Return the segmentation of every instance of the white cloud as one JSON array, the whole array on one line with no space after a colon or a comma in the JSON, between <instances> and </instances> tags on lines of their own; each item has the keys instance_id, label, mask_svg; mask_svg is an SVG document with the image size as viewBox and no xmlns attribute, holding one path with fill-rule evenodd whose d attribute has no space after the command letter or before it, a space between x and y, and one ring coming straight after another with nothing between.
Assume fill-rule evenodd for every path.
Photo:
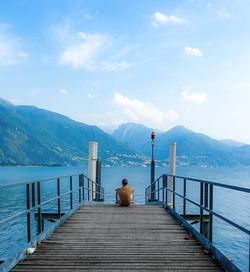
<instances>
[{"instance_id":1,"label":"white cloud","mask_svg":"<svg viewBox=\"0 0 250 272\"><path fill-rule=\"evenodd\" d=\"M155 26L171 24L177 25L178 24L185 24L186 22L186 20L178 18L179 17L173 16L169 16L161 12L155 12L153 16L152 22L151 22L153 26Z\"/></svg>"},{"instance_id":2,"label":"white cloud","mask_svg":"<svg viewBox=\"0 0 250 272\"><path fill-rule=\"evenodd\" d=\"M115 93L113 97L113 103L121 107L124 113L130 121L139 122L151 127L155 127L160 129L164 129L168 127L169 123L176 121L178 118L178 113L172 110L167 111L169 112L164 112L159 109L153 104L141 101L135 99L131 99L119 93Z\"/></svg>"},{"instance_id":3,"label":"white cloud","mask_svg":"<svg viewBox=\"0 0 250 272\"><path fill-rule=\"evenodd\" d=\"M188 47L184 47L184 54L197 57L203 57L204 54L203 53L200 49L196 48Z\"/></svg>"},{"instance_id":4,"label":"white cloud","mask_svg":"<svg viewBox=\"0 0 250 272\"><path fill-rule=\"evenodd\" d=\"M106 35L96 34L92 34L80 32L77 33L78 41L72 44L65 49L63 51L60 55L59 59L59 63L71 66L74 69L84 68L90 70L96 69L97 64L96 59L101 50L108 44L108 38Z\"/></svg>"},{"instance_id":5,"label":"white cloud","mask_svg":"<svg viewBox=\"0 0 250 272\"><path fill-rule=\"evenodd\" d=\"M68 95L69 94L67 90L65 89L61 89L60 88L59 93L63 95Z\"/></svg>"},{"instance_id":6,"label":"white cloud","mask_svg":"<svg viewBox=\"0 0 250 272\"><path fill-rule=\"evenodd\" d=\"M188 101L196 102L199 103L203 102L207 100L207 93L205 92L192 92L192 93L188 91L183 91L182 94L182 98Z\"/></svg>"},{"instance_id":7,"label":"white cloud","mask_svg":"<svg viewBox=\"0 0 250 272\"><path fill-rule=\"evenodd\" d=\"M13 65L19 63L23 61L27 58L28 54L21 48L21 43L22 43L21 39L14 37L13 36L9 34L8 28L5 26L1 26L0 24L0 66L6 66Z\"/></svg>"},{"instance_id":8,"label":"white cloud","mask_svg":"<svg viewBox=\"0 0 250 272\"><path fill-rule=\"evenodd\" d=\"M118 50L116 45L119 41L113 38L110 34L104 33L88 33L80 31L76 31L76 29L74 29L70 20L65 20L65 22L60 25L56 25L51 27L52 38L53 37L57 43L60 51L58 58L58 62L62 65L66 65L74 69L83 69L91 71L98 70L96 69L111 71L122 71L126 69L130 66L128 62L121 58L128 54L132 49L129 47L125 46L122 51L118 51L118 54L113 52Z\"/></svg>"}]
</instances>

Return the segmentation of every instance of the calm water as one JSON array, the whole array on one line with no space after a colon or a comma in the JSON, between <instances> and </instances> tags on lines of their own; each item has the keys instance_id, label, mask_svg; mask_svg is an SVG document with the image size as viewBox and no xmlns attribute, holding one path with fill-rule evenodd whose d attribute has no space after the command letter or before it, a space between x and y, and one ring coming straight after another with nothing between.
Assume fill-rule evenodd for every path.
<instances>
[{"instance_id":1,"label":"calm water","mask_svg":"<svg viewBox=\"0 0 250 272\"><path fill-rule=\"evenodd\" d=\"M145 187L149 184L150 168L129 167L125 168L118 167L112 168L102 168L102 184L105 189L105 201L113 203L115 198L114 189L119 186L122 178L126 177L129 181L130 185L136 189L135 200L136 203L144 203L144 193ZM247 271L249 250L249 241L247 235L242 234L241 232L219 220L214 219L214 242L219 249L239 266L242 271ZM223 215L249 229L250 227L250 194L235 192L225 189L214 189L214 209ZM40 179L50 177L54 177L78 173L83 173L87 174L87 168L54 167L0 167L0 185ZM190 177L201 178L221 183L230 184L250 188L250 167L238 168L185 168L177 168L176 174ZM4 227L0 227L0 260L5 259L25 245L26 237L26 215L10 223ZM21 186L13 189L2 189L0 192L0 220L1 220L25 209L26 205L25 198L25 187ZM56 195L56 179L41 183L42 202ZM194 182L190 182L187 190L187 194L197 200L199 199L199 191L198 185ZM56 200L43 207L43 211L55 211ZM69 211L69 197L67 194L62 204L63 208L62 212ZM61 192L66 192L69 188L69 183L68 179L62 179ZM168 169L156 168L156 176L166 173ZM189 204L187 212L199 212L196 208ZM73 180L73 189L77 189L78 180L76 176ZM75 206L79 197L76 190L73 197ZM182 185L180 181L177 181L176 188L181 192ZM32 220L33 231L31 236L35 237L35 221ZM177 210L182 208L182 202L177 199Z\"/></svg>"}]
</instances>

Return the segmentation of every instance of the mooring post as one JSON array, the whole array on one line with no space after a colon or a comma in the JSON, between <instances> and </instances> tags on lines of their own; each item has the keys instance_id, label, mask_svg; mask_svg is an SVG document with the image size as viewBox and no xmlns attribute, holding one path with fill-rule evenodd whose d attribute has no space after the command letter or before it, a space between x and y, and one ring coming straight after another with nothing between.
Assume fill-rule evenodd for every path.
<instances>
[{"instance_id":1,"label":"mooring post","mask_svg":"<svg viewBox=\"0 0 250 272\"><path fill-rule=\"evenodd\" d=\"M93 181L96 181L96 167L98 148L98 143L96 142L89 142L89 155L88 174L89 179L88 186L88 191L89 201L93 201L91 200L95 199L95 193L96 187L94 183L93 185Z\"/></svg>"},{"instance_id":2,"label":"mooring post","mask_svg":"<svg viewBox=\"0 0 250 272\"><path fill-rule=\"evenodd\" d=\"M169 161L169 174L171 175L175 175L176 165L176 143L172 143L170 146ZM167 196L168 202L168 207L169 205L172 209L173 207L173 193L168 191L167 194L169 195ZM173 183L174 183L174 179L173 177L169 177L169 184L168 188L171 190L175 189L174 188Z\"/></svg>"}]
</instances>

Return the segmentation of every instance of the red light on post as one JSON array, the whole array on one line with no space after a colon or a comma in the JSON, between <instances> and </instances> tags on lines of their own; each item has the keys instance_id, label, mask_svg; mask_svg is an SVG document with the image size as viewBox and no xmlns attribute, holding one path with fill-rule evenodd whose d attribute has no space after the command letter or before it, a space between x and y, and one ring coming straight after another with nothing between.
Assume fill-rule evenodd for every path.
<instances>
[{"instance_id":1,"label":"red light on post","mask_svg":"<svg viewBox=\"0 0 250 272\"><path fill-rule=\"evenodd\" d=\"M154 131L152 131L151 135L151 139L153 142L155 138L155 134Z\"/></svg>"}]
</instances>

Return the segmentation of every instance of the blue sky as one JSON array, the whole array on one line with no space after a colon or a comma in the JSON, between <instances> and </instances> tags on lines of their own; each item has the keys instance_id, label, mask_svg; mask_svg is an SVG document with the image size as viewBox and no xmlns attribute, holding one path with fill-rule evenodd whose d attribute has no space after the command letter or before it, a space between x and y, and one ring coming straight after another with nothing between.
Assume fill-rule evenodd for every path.
<instances>
[{"instance_id":1,"label":"blue sky","mask_svg":"<svg viewBox=\"0 0 250 272\"><path fill-rule=\"evenodd\" d=\"M250 108L250 0L213 0L209 1L195 0L137 0L108 0L104 1L98 0L83 1L77 0L20 0L10 1L0 0L0 97L9 100L13 103L33 105L64 114L76 120L90 124L95 124L104 128L114 128L124 122L137 122L156 129L167 130L176 125L183 125L195 131L207 134L217 139L228 138L250 143L250 128L249 124Z\"/></svg>"}]
</instances>

